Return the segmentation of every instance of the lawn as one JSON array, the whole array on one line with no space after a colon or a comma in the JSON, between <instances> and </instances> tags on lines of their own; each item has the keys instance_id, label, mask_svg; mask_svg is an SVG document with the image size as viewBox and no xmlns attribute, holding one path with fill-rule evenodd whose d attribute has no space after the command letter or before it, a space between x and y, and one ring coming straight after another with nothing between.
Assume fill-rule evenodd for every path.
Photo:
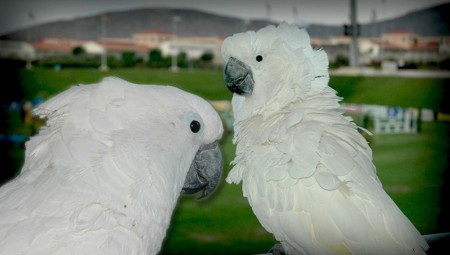
<instances>
[{"instance_id":1,"label":"lawn","mask_svg":"<svg viewBox=\"0 0 450 255\"><path fill-rule=\"evenodd\" d=\"M357 76L353 77L345 76L335 76L331 78L330 85L339 92L340 96L344 97L344 101L353 103L386 105L406 107L427 108L450 112L450 103L448 100L450 97L450 80L437 78L416 78L394 77L367 77Z\"/></svg>"},{"instance_id":2,"label":"lawn","mask_svg":"<svg viewBox=\"0 0 450 255\"><path fill-rule=\"evenodd\" d=\"M450 230L446 217L449 209L443 201L443 186L449 184L444 177L449 167L447 157L450 151L449 144L450 124L442 122L423 123L421 134L375 135L371 142L374 153L374 160L380 178L386 190L403 211L423 234ZM266 252L275 242L272 236L265 231L254 216L247 202L242 196L241 185L230 185L223 182L213 196L204 200L197 200L195 196L181 197L171 223L161 254L253 254ZM116 76L135 83L175 85L185 90L211 100L227 100L232 97L223 84L221 71L182 71L174 73L164 70L136 69L124 69L114 70L104 73L94 69L63 69L60 73L49 69L35 69L31 71L21 70L19 74L19 80L24 99L32 100L37 96L46 98L75 84L99 82L103 76ZM406 78L394 77L351 77L337 76L331 78L331 86L337 90L339 95L344 97L344 102L418 107L449 111L449 79ZM227 174L230 168L229 162L234 158L234 146L231 141L233 134L226 134L222 142L222 150L224 154L225 170L223 176Z\"/></svg>"},{"instance_id":3,"label":"lawn","mask_svg":"<svg viewBox=\"0 0 450 255\"><path fill-rule=\"evenodd\" d=\"M24 98L30 100L37 95L46 98L73 85L95 83L100 81L103 77L112 76L121 78L133 83L144 84L150 84L173 85L192 93L200 95L210 100L225 99L231 99L231 95L223 84L223 79L220 71L190 71L170 72L166 70L150 69L114 69L108 72L100 72L96 69L68 69L58 72L48 69L22 70L20 76L24 91Z\"/></svg>"}]
</instances>

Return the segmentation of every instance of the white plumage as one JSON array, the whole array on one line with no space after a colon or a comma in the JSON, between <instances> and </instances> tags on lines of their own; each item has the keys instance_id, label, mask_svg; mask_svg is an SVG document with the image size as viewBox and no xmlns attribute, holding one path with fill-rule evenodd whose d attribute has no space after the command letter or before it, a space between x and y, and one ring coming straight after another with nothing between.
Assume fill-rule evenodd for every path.
<instances>
[{"instance_id":1,"label":"white plumage","mask_svg":"<svg viewBox=\"0 0 450 255\"><path fill-rule=\"evenodd\" d=\"M234 167L226 179L229 183L243 182L243 192L258 219L267 231L271 232L282 245L286 254L424 254L428 246L420 234L384 191L372 163L372 151L354 123L348 118L343 116L344 110L339 104L340 99L328 85L329 80L327 55L323 50L312 50L307 31L282 22L278 27L268 26L256 32L252 31L231 36L222 43L222 55L227 64L225 68L225 83L234 93L232 103L235 120L235 134L234 141L237 145Z\"/></svg>"},{"instance_id":2,"label":"white plumage","mask_svg":"<svg viewBox=\"0 0 450 255\"><path fill-rule=\"evenodd\" d=\"M26 144L26 159L20 176L0 188L0 254L157 254L169 225L172 212L181 191L188 181L186 177L196 154L202 146L213 143L220 139L223 131L221 120L211 105L199 97L169 86L137 85L115 78L107 78L98 84L75 86L39 106L34 113L48 120L46 126ZM197 191L201 188L212 189L217 183L217 178L209 183L202 183L201 187L190 187ZM221 162L210 162L219 171Z\"/></svg>"}]
</instances>

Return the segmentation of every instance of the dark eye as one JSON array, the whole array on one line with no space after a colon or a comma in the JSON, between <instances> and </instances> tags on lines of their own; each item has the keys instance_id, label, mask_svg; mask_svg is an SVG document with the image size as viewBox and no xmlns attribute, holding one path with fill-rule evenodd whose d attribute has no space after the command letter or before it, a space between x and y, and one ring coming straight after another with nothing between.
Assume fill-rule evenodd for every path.
<instances>
[{"instance_id":1,"label":"dark eye","mask_svg":"<svg viewBox=\"0 0 450 255\"><path fill-rule=\"evenodd\" d=\"M190 128L193 133L195 133L199 132L200 128L201 128L201 124L198 121L194 120L190 123Z\"/></svg>"},{"instance_id":2,"label":"dark eye","mask_svg":"<svg viewBox=\"0 0 450 255\"><path fill-rule=\"evenodd\" d=\"M256 55L256 60L257 62L261 62L263 59L264 58L260 55L258 55L257 57Z\"/></svg>"}]
</instances>

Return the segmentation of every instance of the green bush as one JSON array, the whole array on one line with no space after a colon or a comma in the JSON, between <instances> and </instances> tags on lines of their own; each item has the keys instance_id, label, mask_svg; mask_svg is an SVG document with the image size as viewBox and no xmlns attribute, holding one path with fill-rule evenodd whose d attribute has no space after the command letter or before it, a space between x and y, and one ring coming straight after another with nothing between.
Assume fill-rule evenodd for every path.
<instances>
[{"instance_id":1,"label":"green bush","mask_svg":"<svg viewBox=\"0 0 450 255\"><path fill-rule=\"evenodd\" d=\"M67 55L63 55L59 56L52 56L44 58L38 60L36 64L41 67L53 67L57 65L61 66L62 67L99 67L100 65L100 56L78 55L73 56Z\"/></svg>"},{"instance_id":2,"label":"green bush","mask_svg":"<svg viewBox=\"0 0 450 255\"><path fill-rule=\"evenodd\" d=\"M122 66L125 67L133 67L137 65L140 61L140 59L136 58L136 56L134 52L122 52L121 54L121 58Z\"/></svg>"},{"instance_id":3,"label":"green bush","mask_svg":"<svg viewBox=\"0 0 450 255\"><path fill-rule=\"evenodd\" d=\"M330 63L330 68L338 68L344 66L348 66L349 64L349 60L347 56L339 55L338 55L335 60L335 61Z\"/></svg>"},{"instance_id":4,"label":"green bush","mask_svg":"<svg viewBox=\"0 0 450 255\"><path fill-rule=\"evenodd\" d=\"M184 52L180 52L177 56L176 60L177 62L177 66L180 68L188 68L189 66L189 60L186 53Z\"/></svg>"},{"instance_id":5,"label":"green bush","mask_svg":"<svg viewBox=\"0 0 450 255\"><path fill-rule=\"evenodd\" d=\"M81 55L87 54L86 53L86 52L84 48L80 46L75 47L72 51L72 54L76 56Z\"/></svg>"},{"instance_id":6,"label":"green bush","mask_svg":"<svg viewBox=\"0 0 450 255\"><path fill-rule=\"evenodd\" d=\"M171 57L163 57L160 49L154 49L149 52L149 59L147 63L147 66L154 68L167 68L171 66Z\"/></svg>"}]
</instances>

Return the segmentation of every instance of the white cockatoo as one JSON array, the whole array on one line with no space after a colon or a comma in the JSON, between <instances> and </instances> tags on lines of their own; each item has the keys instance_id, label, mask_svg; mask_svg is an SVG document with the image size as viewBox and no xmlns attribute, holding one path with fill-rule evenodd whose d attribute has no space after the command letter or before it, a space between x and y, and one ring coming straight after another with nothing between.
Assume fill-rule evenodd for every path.
<instances>
[{"instance_id":1,"label":"white cockatoo","mask_svg":"<svg viewBox=\"0 0 450 255\"><path fill-rule=\"evenodd\" d=\"M222 168L222 158L218 144L223 132L222 122L218 114L208 102L199 97L170 86L146 85L136 85L117 78L106 78L98 84L75 86L44 103L35 109L34 114L47 119L46 126L26 144L25 162L20 175L0 188L0 254L155 254L159 251L180 193L193 193L203 190L202 196L210 193L219 182Z\"/></svg>"},{"instance_id":2,"label":"white cockatoo","mask_svg":"<svg viewBox=\"0 0 450 255\"><path fill-rule=\"evenodd\" d=\"M309 36L305 30L282 22L278 27L269 26L259 30L236 34L225 39L222 46L222 54L225 61L224 78L227 87L233 92L232 107L235 119L234 127L235 131L234 142L237 146L234 167L225 180L230 183L243 183L243 192L258 219L267 231L272 232L286 254L424 254L428 246L420 234L382 188L372 161L372 151L354 123L342 114L346 111L339 105L340 99L328 84L329 79L327 55L323 50L312 50Z\"/></svg>"}]
</instances>

